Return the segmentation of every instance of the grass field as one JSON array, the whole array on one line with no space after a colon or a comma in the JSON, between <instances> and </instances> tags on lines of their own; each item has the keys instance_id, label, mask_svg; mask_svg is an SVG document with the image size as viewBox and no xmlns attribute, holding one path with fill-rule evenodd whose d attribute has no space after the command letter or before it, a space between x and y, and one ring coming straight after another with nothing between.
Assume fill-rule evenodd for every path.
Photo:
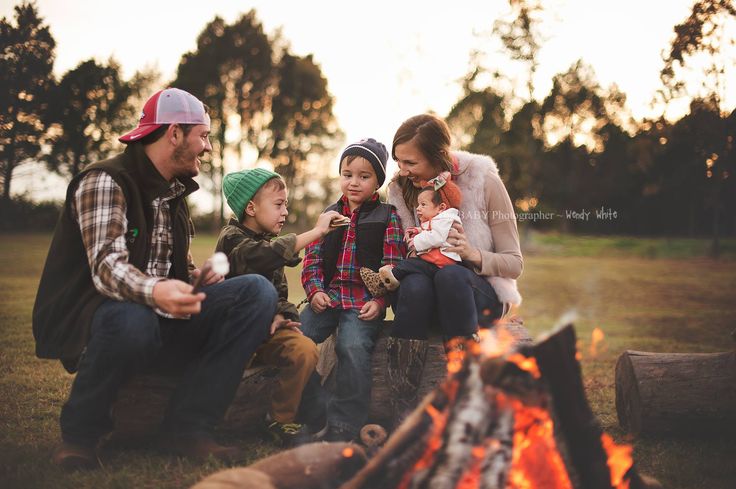
<instances>
[{"instance_id":1,"label":"grass field","mask_svg":"<svg viewBox=\"0 0 736 489\"><path fill-rule=\"evenodd\" d=\"M736 326L736 267L734 239L723 243L725 259L716 262L706 258L708 242L704 240L640 240L629 238L580 238L557 235L532 235L527 238L524 274L519 285L525 301L518 312L534 336L550 328L563 313L573 310L577 313L576 329L580 338L586 389L591 405L604 427L620 441L626 437L617 427L614 404L613 369L618 355L625 349L678 352L716 352L734 348L729 334ZM35 359L31 326L31 310L50 235L0 235L0 291L0 419L0 488L184 488L222 466L214 462L201 465L162 455L145 446L132 449L110 447L103 452L104 468L95 472L64 474L49 463L49 455L59 436L57 418L72 380L58 362ZM641 471L657 477L669 489L699 488L730 489L736 486L736 441L725 436L705 438L645 438L633 440L636 461ZM248 448L252 461L277 449L249 435L223 434L232 442ZM595 326L604 330L606 337L603 352L592 358L588 353L588 341ZM198 263L208 256L214 246L214 238L206 236L195 239L194 255ZM295 302L303 297L296 270L289 276Z\"/></svg>"}]
</instances>

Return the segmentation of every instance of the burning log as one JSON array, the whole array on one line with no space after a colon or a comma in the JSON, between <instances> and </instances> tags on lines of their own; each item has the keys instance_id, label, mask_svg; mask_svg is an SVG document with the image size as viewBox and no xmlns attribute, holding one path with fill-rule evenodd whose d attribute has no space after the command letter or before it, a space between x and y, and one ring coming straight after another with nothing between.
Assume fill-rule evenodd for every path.
<instances>
[{"instance_id":1,"label":"burning log","mask_svg":"<svg viewBox=\"0 0 736 489\"><path fill-rule=\"evenodd\" d=\"M431 392L390 438L387 443L342 489L396 488L427 489L456 488L520 488L524 487L607 489L651 487L641 480L633 466L630 447L618 446L602 432L585 399L579 365L576 360L574 329L569 326L559 330L533 347L509 348L513 341L501 332L496 335L487 335L477 350L471 342L464 362L441 386Z\"/></svg>"},{"instance_id":2,"label":"burning log","mask_svg":"<svg viewBox=\"0 0 736 489\"><path fill-rule=\"evenodd\" d=\"M736 352L701 354L651 353L626 350L619 358L616 367L616 408L620 427L632 433L719 433L736 430Z\"/></svg>"},{"instance_id":3,"label":"burning log","mask_svg":"<svg viewBox=\"0 0 736 489\"><path fill-rule=\"evenodd\" d=\"M196 484L192 489L226 489L247 488L270 489L333 489L356 473L366 462L366 456L360 447L347 443L313 443L282 452L263 459L247 467L224 470L211 475Z\"/></svg>"}]
</instances>

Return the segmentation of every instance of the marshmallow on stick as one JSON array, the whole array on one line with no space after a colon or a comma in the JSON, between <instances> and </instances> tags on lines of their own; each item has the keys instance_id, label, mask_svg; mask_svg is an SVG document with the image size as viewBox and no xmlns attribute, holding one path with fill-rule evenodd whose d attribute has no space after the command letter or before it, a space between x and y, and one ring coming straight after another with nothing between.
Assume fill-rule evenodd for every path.
<instances>
[{"instance_id":1,"label":"marshmallow on stick","mask_svg":"<svg viewBox=\"0 0 736 489\"><path fill-rule=\"evenodd\" d=\"M227 256L221 252L216 252L205 262L193 285L192 293L196 294L201 287L204 279L209 273L211 271L224 277L229 273L229 262Z\"/></svg>"}]
</instances>

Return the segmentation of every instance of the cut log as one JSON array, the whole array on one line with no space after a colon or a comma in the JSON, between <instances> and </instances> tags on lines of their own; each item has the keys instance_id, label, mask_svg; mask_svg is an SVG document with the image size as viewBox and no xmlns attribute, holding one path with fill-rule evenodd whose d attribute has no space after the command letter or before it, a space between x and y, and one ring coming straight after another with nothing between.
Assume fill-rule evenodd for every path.
<instances>
[{"instance_id":1,"label":"cut log","mask_svg":"<svg viewBox=\"0 0 736 489\"><path fill-rule=\"evenodd\" d=\"M633 434L648 433L719 433L736 431L736 352L700 354L651 353L626 350L618 359L615 376L616 392L616 408L620 427Z\"/></svg>"},{"instance_id":2,"label":"cut log","mask_svg":"<svg viewBox=\"0 0 736 489\"><path fill-rule=\"evenodd\" d=\"M265 489L330 489L338 487L342 482L353 476L366 462L366 456L361 447L347 443L315 443L295 448L275 454L244 468L234 468L218 472L207 477L190 489L248 489L252 488Z\"/></svg>"},{"instance_id":3,"label":"cut log","mask_svg":"<svg viewBox=\"0 0 736 489\"><path fill-rule=\"evenodd\" d=\"M135 438L153 433L161 422L169 399L179 381L179 377L156 374L143 374L135 377L121 389L113 409L113 417L115 425L115 439ZM256 430L269 408L271 394L275 386L276 369L272 367L258 367L247 369L235 397L224 418L221 428L231 432L247 432ZM390 423L389 389L387 383L387 371L386 343L390 330L391 322L387 321L376 344L372 360L373 383L369 420L383 424ZM419 400L433 390L446 376L446 361L441 337L435 337L431 339L419 392ZM334 388L334 375L330 375L336 364L333 336L320 345L321 356L316 370L325 377L325 384L328 390ZM526 329L520 324L510 324L505 326L517 340L518 344L529 344L531 340Z\"/></svg>"},{"instance_id":4,"label":"cut log","mask_svg":"<svg viewBox=\"0 0 736 489\"><path fill-rule=\"evenodd\" d=\"M163 418L168 401L180 379L172 375L147 374L134 377L121 389L112 410L112 415L115 427L113 436L119 440L149 436L155 432ZM246 370L235 397L226 414L222 423L223 429L237 432L252 431L256 429L268 410L271 393L275 385L276 368L260 366Z\"/></svg>"}]
</instances>

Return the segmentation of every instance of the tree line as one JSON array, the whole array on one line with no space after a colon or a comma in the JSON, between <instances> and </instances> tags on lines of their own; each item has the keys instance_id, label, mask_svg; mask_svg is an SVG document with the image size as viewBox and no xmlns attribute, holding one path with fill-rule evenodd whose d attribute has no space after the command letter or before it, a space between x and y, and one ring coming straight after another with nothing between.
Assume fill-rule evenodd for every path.
<instances>
[{"instance_id":1,"label":"tree line","mask_svg":"<svg viewBox=\"0 0 736 489\"><path fill-rule=\"evenodd\" d=\"M719 254L719 236L736 234L736 165L735 160L736 112L723 109L728 74L733 75L734 60L727 57L736 42L734 38L736 14L732 0L695 0L690 15L674 28L674 37L662 57L661 86L652 100L662 111L660 117L635 122L626 106L626 96L615 86L601 88L591 67L579 60L564 72L554 76L550 92L539 102L533 98L537 58L544 41L540 21L543 3L538 0L510 0L510 15L495 22L491 38L501 41L499 50L520 67L523 80L509 80L505 73L484 67L483 51L475 54L463 83L463 94L447 116L455 137L467 151L493 155L518 211L542 216L534 225L584 232L652 235L713 236L713 254ZM685 95L692 100L687 113L676 121L664 117L672 102ZM599 210L599 218L567 218L564 211ZM513 88L525 87L520 95ZM562 217L548 221L543 216Z\"/></svg>"},{"instance_id":2,"label":"tree line","mask_svg":"<svg viewBox=\"0 0 736 489\"><path fill-rule=\"evenodd\" d=\"M332 194L324 155L335 153L344 139L333 113L334 101L320 67L311 55L301 56L292 53L288 43L279 32L268 35L253 10L243 15L230 25L217 16L198 35L196 49L182 56L174 79L162 85L158 74L152 71L139 71L129 80L124 80L119 65L113 58L104 64L91 59L83 61L56 80L53 75L55 42L34 3L25 2L14 7L15 23L5 17L0 22L0 175L3 182L2 202L9 202L13 173L19 166L32 161L44 161L49 169L71 179L87 165L122 150L118 136L136 125L140 107L153 91L167 84L190 91L208 106L211 118L212 156L203 162L202 170L208 177L202 183L218 200L219 208L213 220L213 227L218 227L225 214L220 188L224 172L241 168L224 168L229 157L242 162L244 151L251 151L248 161L269 160L284 178L301 204L290 216L296 225L305 225L307 217L321 211ZM306 185L306 174L319 176L313 186Z\"/></svg>"},{"instance_id":3,"label":"tree line","mask_svg":"<svg viewBox=\"0 0 736 489\"><path fill-rule=\"evenodd\" d=\"M733 142L736 131L736 113L725 111L726 80L734 65L725 46L733 46L735 11L732 0L694 0L690 15L674 28L674 37L662 58L660 90L654 95L662 116L641 121L634 120L626 105L626 96L615 86L601 87L591 67L580 60L553 78L550 93L535 99L535 75L544 41L541 0L509 0L510 15L495 21L485 44L498 46L511 64L521 68L521 79L511 79L506 71L484 67L483 50L474 53L462 83L462 95L446 116L461 149L494 156L518 212L532 215L531 225L572 231L645 235L713 235L716 254L720 236L736 234L736 196ZM266 33L254 10L229 23L216 16L199 34L195 49L183 55L171 84L192 92L209 106L212 119L213 156L203 164L203 186L221 200L212 225L218 227L224 215L220 184L228 160L269 160L293 190L292 224L303 227L332 195L335 184L326 170L344 139L333 113L334 100L327 87L327 81L312 55L296 56L280 32ZM0 19L0 177L3 182L3 201L9 201L13 171L25 162L42 160L51 170L71 178L87 165L121 149L115 137L136 124L137 110L152 91L162 86L156 73L142 70L126 81L116 61L85 60L56 80L53 75L55 42L33 3L24 2L15 7L15 20ZM671 103L684 95L692 99L688 112L675 121L664 116ZM606 211L605 219L566 219L565 211ZM551 215L554 219L535 219L535 215Z\"/></svg>"}]
</instances>

